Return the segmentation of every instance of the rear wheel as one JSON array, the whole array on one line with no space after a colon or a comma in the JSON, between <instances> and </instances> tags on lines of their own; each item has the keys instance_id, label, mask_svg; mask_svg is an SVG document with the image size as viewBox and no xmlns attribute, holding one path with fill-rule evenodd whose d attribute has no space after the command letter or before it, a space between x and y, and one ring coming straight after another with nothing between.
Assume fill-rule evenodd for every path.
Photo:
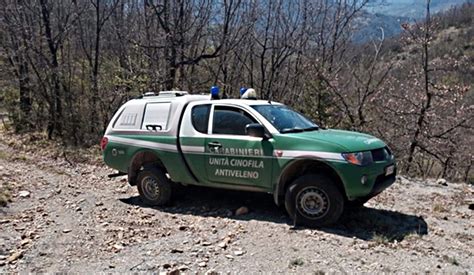
<instances>
[{"instance_id":1,"label":"rear wheel","mask_svg":"<svg viewBox=\"0 0 474 275\"><path fill-rule=\"evenodd\" d=\"M165 173L160 169L156 167L146 167L141 171L139 173L137 179L137 188L140 195L144 203L148 205L154 206L158 206L163 205L169 202L171 197L171 181L167 178Z\"/></svg>"},{"instance_id":2,"label":"rear wheel","mask_svg":"<svg viewBox=\"0 0 474 275\"><path fill-rule=\"evenodd\" d=\"M285 195L285 207L290 216L296 223L300 223L312 227L317 227L329 225L338 221L344 210L344 197L338 189L335 182L325 175L313 174L307 174L296 179L289 187Z\"/></svg>"}]
</instances>

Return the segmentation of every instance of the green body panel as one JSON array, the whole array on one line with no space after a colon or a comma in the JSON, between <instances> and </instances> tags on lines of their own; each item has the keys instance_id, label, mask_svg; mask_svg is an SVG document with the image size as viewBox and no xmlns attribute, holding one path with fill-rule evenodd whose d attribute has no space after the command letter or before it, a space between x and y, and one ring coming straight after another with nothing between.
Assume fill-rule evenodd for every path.
<instances>
[{"instance_id":1,"label":"green body panel","mask_svg":"<svg viewBox=\"0 0 474 275\"><path fill-rule=\"evenodd\" d=\"M105 163L109 166L122 172L127 173L134 156L141 152L146 151L152 152L161 160L172 180L176 182L180 182L192 184L196 184L197 183L187 169L182 156L177 150L173 151L171 150L164 150L155 148L145 147L139 144L133 145L110 141L105 149L103 153ZM118 137L139 141L143 141L154 142L163 144L176 145L176 137L151 135L115 135ZM111 151L115 149L117 153L114 155Z\"/></svg>"},{"instance_id":2,"label":"green body panel","mask_svg":"<svg viewBox=\"0 0 474 275\"><path fill-rule=\"evenodd\" d=\"M331 152L336 153L366 151L381 148L386 146L384 142L372 136L366 134L355 132L339 130L319 130L317 131L274 135L276 150L316 151L319 152ZM368 195L371 191L378 175L384 174L384 168L395 163L395 159L377 162L367 166L360 166L349 163L345 160L327 159L323 159L315 157L307 157L311 159L328 164L339 176L343 183L347 198L352 199ZM279 177L284 170L301 158L275 158L273 169L273 182L275 187L278 183ZM361 177L365 175L368 177L366 184L361 184Z\"/></svg>"},{"instance_id":3,"label":"green body panel","mask_svg":"<svg viewBox=\"0 0 474 275\"><path fill-rule=\"evenodd\" d=\"M370 165L363 167L358 166L342 161L335 161L328 163L338 174L342 180L345 188L346 194L349 199L354 199L358 197L364 197L368 195L371 191L375 183L377 176L383 175L387 166L394 164L394 160L386 161L376 162ZM364 184L361 183L361 179L365 174L367 177L367 182Z\"/></svg>"},{"instance_id":4,"label":"green body panel","mask_svg":"<svg viewBox=\"0 0 474 275\"><path fill-rule=\"evenodd\" d=\"M219 142L222 146L222 150L216 150L221 153L212 152L208 146L206 149L206 170L207 178L210 183L219 183L232 184L249 185L264 188L270 191L271 185L273 145L271 141L265 140L245 140L218 138L207 138L205 142ZM244 148L245 150L241 151L242 155L236 152L239 152L238 148ZM231 153L233 148L235 153Z\"/></svg>"},{"instance_id":5,"label":"green body panel","mask_svg":"<svg viewBox=\"0 0 474 275\"><path fill-rule=\"evenodd\" d=\"M353 132L337 130L318 130L309 132L278 134L269 139L258 139L245 136L238 137L233 135L229 137L206 135L198 137L186 137L180 138L180 144L184 150L182 154L177 143L177 138L172 136L148 135L115 135L115 137L126 138L130 143L110 141L104 151L104 161L111 167L126 173L130 164L136 154L146 150L155 153L163 163L173 181L190 184L219 187L240 187L244 186L255 187L270 193L277 191L280 177L284 170L300 159L313 159L324 163L331 167L339 176L343 183L346 195L350 199L367 196L371 192L377 176L384 174L385 168L390 165L394 164L394 159L379 162L363 167L351 164L341 158L341 153L363 151L377 149L386 146L382 141L369 135ZM300 156L276 156L275 152L280 151L301 154ZM328 153L335 158L311 156L311 152ZM215 142L221 145L221 149L214 149L207 144ZM367 178L366 184L361 184L361 178L364 174ZM169 148L154 148L155 143ZM146 142L145 146L139 142ZM110 150L116 150L114 154Z\"/></svg>"},{"instance_id":6,"label":"green body panel","mask_svg":"<svg viewBox=\"0 0 474 275\"><path fill-rule=\"evenodd\" d=\"M199 183L203 185L209 185L209 183L204 175L206 168L205 162L206 164L206 155L203 153L183 153L184 158L189 165L189 169L190 169L192 174L197 178ZM183 137L185 138L180 138L181 146L204 146L205 142L205 138L197 137L187 138Z\"/></svg>"},{"instance_id":7,"label":"green body panel","mask_svg":"<svg viewBox=\"0 0 474 275\"><path fill-rule=\"evenodd\" d=\"M106 165L121 172L127 173L129 164L131 160L130 150L131 151L139 150L141 148L132 148L132 146L125 145L120 143L109 142L106 148L104 149L103 154L104 161ZM114 149L119 152L116 154L111 154Z\"/></svg>"},{"instance_id":8,"label":"green body panel","mask_svg":"<svg viewBox=\"0 0 474 275\"><path fill-rule=\"evenodd\" d=\"M284 150L326 152L338 153L377 149L386 146L383 142L371 136L352 132L333 130L322 130L310 132L274 135L271 139L263 140L256 140L229 138L221 138L189 137L180 139L181 146L197 146L204 147L204 152L185 153L181 155L178 151L170 151L120 143L110 142L104 152L104 161L111 167L126 173L131 162L136 154L145 151L151 151L157 155L163 163L173 181L182 183L221 187L222 185L249 186L259 187L264 191L271 193L275 191L282 172L293 163L302 158L282 157L277 157L272 154L276 150ZM394 164L394 160L388 161L375 162L370 165L363 167L351 164L343 160L322 159L315 157L307 158L323 162L332 168L341 178L345 188L346 195L350 200L368 195L371 191L377 177L384 173L385 167ZM116 135L130 139L176 145L176 137L149 135ZM219 152L213 151L206 145L210 142L219 142L224 150ZM247 149L244 153L254 150L252 155L247 154L241 155L236 150L233 154L225 149L231 149L243 148ZM361 178L365 174L368 179L365 184L361 184ZM114 156L111 152L112 148L118 151ZM189 166L184 163L183 156ZM198 180L194 179L193 174Z\"/></svg>"},{"instance_id":9,"label":"green body panel","mask_svg":"<svg viewBox=\"0 0 474 275\"><path fill-rule=\"evenodd\" d=\"M331 130L316 131L299 133L274 135L271 139L258 141L239 140L234 138L227 139L217 138L181 138L181 145L204 146L206 151L202 154L185 154L186 161L190 164L192 170L202 184L209 185L218 184L227 184L250 185L263 188L268 192L273 192L277 187L282 171L301 158L277 157L272 155L274 150L283 150L329 152L338 153L377 149L386 146L383 142L369 135L347 131ZM371 191L377 176L383 174L386 167L394 163L394 160L376 162L368 166L363 167L351 164L343 160L336 160L307 157L327 164L341 177L348 198L354 198L368 195ZM224 148L247 148L252 149L263 148L264 156L232 156L232 154L214 154L206 144L210 142L220 142ZM241 178L230 175L216 175L216 169L241 170L240 174L258 171L258 179ZM232 166L231 160L243 160L258 161L258 168ZM367 178L366 184L361 184L361 178L364 174Z\"/></svg>"},{"instance_id":10,"label":"green body panel","mask_svg":"<svg viewBox=\"0 0 474 275\"><path fill-rule=\"evenodd\" d=\"M387 161L377 162L367 166L363 167L351 164L344 161L331 160L331 161L315 158L313 159L324 163L331 167L338 175L341 179L345 190L346 196L351 200L360 197L365 197L371 192L376 180L377 176L384 174L386 167L394 164L394 161ZM274 169L275 173L273 175L275 187L277 183L282 171L297 161L297 159L281 158L275 161ZM365 184L361 184L361 179L364 175L367 176L367 180Z\"/></svg>"},{"instance_id":11,"label":"green body panel","mask_svg":"<svg viewBox=\"0 0 474 275\"><path fill-rule=\"evenodd\" d=\"M321 130L298 133L282 134L275 136L277 140L277 148L285 150L303 150L308 151L308 150L340 153L347 152L351 152L366 151L384 147L386 143L370 135L356 132L340 130L331 130Z\"/></svg>"},{"instance_id":12,"label":"green body panel","mask_svg":"<svg viewBox=\"0 0 474 275\"><path fill-rule=\"evenodd\" d=\"M270 192L272 189L273 184L272 180L273 144L272 140L251 140L244 136L242 139L219 137L206 138L202 137L188 138L180 138L181 146L200 146L204 147L204 153L184 153L184 157L189 165L192 172L203 185L223 184L234 185L244 185L262 188ZM222 144L222 150L213 150L207 144L213 142Z\"/></svg>"}]
</instances>

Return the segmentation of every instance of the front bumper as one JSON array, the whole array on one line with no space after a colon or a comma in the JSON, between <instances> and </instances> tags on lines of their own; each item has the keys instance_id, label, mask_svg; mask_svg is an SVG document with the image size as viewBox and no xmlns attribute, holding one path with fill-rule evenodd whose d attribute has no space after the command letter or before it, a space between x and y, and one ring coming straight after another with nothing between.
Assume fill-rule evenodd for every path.
<instances>
[{"instance_id":1,"label":"front bumper","mask_svg":"<svg viewBox=\"0 0 474 275\"><path fill-rule=\"evenodd\" d=\"M397 170L395 165L393 173L389 175L385 175L386 168L395 164L395 160L376 162L368 166L363 167L344 162L335 162L331 163L341 178L343 183L347 198L350 200L369 198L377 195L390 186L395 182ZM362 177L366 177L365 183L361 182Z\"/></svg>"},{"instance_id":2,"label":"front bumper","mask_svg":"<svg viewBox=\"0 0 474 275\"><path fill-rule=\"evenodd\" d=\"M372 190L369 194L368 197L372 197L377 195L390 186L395 182L396 178L396 168L394 172L394 173L388 176L386 176L383 174L378 176L372 188Z\"/></svg>"}]
</instances>

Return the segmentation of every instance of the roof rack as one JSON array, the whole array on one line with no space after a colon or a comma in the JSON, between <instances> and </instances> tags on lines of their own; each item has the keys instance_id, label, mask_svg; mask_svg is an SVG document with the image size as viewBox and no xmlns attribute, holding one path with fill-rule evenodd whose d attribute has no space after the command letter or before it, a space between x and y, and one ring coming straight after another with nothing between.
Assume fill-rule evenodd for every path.
<instances>
[{"instance_id":1,"label":"roof rack","mask_svg":"<svg viewBox=\"0 0 474 275\"><path fill-rule=\"evenodd\" d=\"M154 92L146 92L141 96L144 97L156 96L158 95Z\"/></svg>"},{"instance_id":2,"label":"roof rack","mask_svg":"<svg viewBox=\"0 0 474 275\"><path fill-rule=\"evenodd\" d=\"M152 91L153 92L146 92L143 94L135 98L153 97L155 96L166 97L177 97L186 95L190 94L186 91L160 91L158 94Z\"/></svg>"},{"instance_id":3,"label":"roof rack","mask_svg":"<svg viewBox=\"0 0 474 275\"><path fill-rule=\"evenodd\" d=\"M171 97L175 96L175 97L187 95L190 94L186 91L160 91L159 94L159 96L171 96Z\"/></svg>"}]
</instances>

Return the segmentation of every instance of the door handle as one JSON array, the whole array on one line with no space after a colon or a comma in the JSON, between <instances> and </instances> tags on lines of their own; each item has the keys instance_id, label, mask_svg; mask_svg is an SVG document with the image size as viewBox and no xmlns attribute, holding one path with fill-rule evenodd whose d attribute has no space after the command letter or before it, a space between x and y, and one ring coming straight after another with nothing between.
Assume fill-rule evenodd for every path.
<instances>
[{"instance_id":1,"label":"door handle","mask_svg":"<svg viewBox=\"0 0 474 275\"><path fill-rule=\"evenodd\" d=\"M221 143L217 142L209 142L208 145L208 147L213 148L220 148L222 147Z\"/></svg>"}]
</instances>

